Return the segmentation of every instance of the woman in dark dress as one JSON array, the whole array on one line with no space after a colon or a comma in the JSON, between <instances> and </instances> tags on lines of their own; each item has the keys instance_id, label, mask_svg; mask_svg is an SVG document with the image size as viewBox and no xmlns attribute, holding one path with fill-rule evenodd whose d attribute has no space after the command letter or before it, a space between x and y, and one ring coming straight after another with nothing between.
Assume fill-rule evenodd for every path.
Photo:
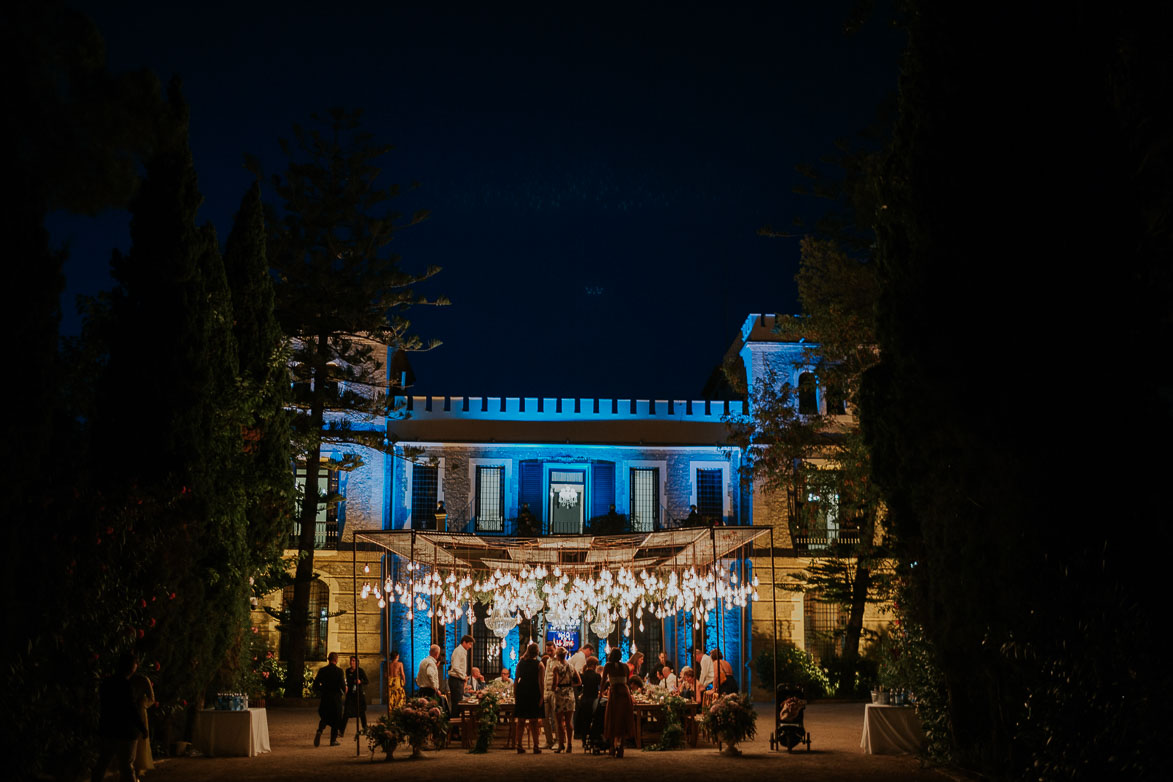
<instances>
[{"instance_id":1,"label":"woman in dark dress","mask_svg":"<svg viewBox=\"0 0 1173 782\"><path fill-rule=\"evenodd\" d=\"M532 741L534 754L541 754L538 736L539 724L544 720L543 699L544 668L538 659L539 650L537 643L530 643L517 667L514 682L514 713L516 722L515 726L518 754L524 754L522 743L525 728L528 724Z\"/></svg>"},{"instance_id":2,"label":"woman in dark dress","mask_svg":"<svg viewBox=\"0 0 1173 782\"><path fill-rule=\"evenodd\" d=\"M613 648L610 654L602 675L607 680L609 687L609 694L604 721L604 737L612 746L611 754L622 759L624 750L624 741L635 734L634 711L634 703L628 688L630 670L629 666L621 661L621 654L619 648Z\"/></svg>"},{"instance_id":3,"label":"woman in dark dress","mask_svg":"<svg viewBox=\"0 0 1173 782\"><path fill-rule=\"evenodd\" d=\"M591 655L587 660L581 676L581 689L575 713L574 724L574 730L575 738L582 740L585 751L591 723L598 702L601 678L598 672L598 659Z\"/></svg>"}]
</instances>

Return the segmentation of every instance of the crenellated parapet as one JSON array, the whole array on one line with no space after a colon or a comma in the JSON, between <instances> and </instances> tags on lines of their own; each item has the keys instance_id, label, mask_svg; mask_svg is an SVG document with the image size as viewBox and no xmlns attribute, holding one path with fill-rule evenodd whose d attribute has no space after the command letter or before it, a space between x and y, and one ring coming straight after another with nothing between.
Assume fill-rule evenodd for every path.
<instances>
[{"instance_id":1,"label":"crenellated parapet","mask_svg":"<svg viewBox=\"0 0 1173 782\"><path fill-rule=\"evenodd\" d=\"M398 408L419 420L534 421L538 422L575 421L671 421L705 423L720 423L727 415L742 415L743 405L742 401L626 399L608 398L407 396L396 398Z\"/></svg>"}]
</instances>

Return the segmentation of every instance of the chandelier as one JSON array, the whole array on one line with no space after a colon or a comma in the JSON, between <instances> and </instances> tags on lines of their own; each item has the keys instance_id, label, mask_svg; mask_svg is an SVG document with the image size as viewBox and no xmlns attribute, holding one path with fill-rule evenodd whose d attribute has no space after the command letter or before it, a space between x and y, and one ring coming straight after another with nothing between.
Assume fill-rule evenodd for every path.
<instances>
[{"instance_id":1,"label":"chandelier","mask_svg":"<svg viewBox=\"0 0 1173 782\"><path fill-rule=\"evenodd\" d=\"M504 639L513 628L521 621L516 617L509 615L501 606L496 606L491 615L484 620L487 627L499 638Z\"/></svg>"}]
</instances>

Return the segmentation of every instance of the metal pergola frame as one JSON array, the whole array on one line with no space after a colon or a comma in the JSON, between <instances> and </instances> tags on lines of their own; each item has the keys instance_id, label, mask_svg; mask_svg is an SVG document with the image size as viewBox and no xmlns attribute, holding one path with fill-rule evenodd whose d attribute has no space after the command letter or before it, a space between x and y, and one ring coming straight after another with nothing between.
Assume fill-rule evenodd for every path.
<instances>
[{"instance_id":1,"label":"metal pergola frame","mask_svg":"<svg viewBox=\"0 0 1173 782\"><path fill-rule=\"evenodd\" d=\"M773 527L743 526L719 526L602 536L588 535L551 535L537 538L409 529L397 530L356 530L353 538L379 546L387 554L394 554L410 562L471 572L517 571L539 564L549 567L557 566L570 575L593 572L607 566L617 566L654 571L709 568L767 534L770 538L771 596L773 610L774 688L777 684L777 612ZM353 597L356 610L355 645L358 649L357 607L358 603L357 548L355 544L353 564ZM415 622L411 622L410 669L414 674ZM718 649L721 644L722 606L718 601L716 627ZM385 630L389 629L391 600L387 603L383 622ZM389 663L390 644L384 643L384 664ZM390 570L384 564L385 579Z\"/></svg>"}]
</instances>

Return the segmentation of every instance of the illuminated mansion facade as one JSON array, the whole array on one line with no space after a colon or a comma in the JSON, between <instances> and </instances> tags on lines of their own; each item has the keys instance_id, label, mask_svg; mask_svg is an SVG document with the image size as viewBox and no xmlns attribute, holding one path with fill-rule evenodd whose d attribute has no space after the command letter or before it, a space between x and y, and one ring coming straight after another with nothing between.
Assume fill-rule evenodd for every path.
<instances>
[{"instance_id":1,"label":"illuminated mansion facade","mask_svg":"<svg viewBox=\"0 0 1173 782\"><path fill-rule=\"evenodd\" d=\"M679 670L690 646L720 646L742 682L753 681L753 657L777 639L823 655L839 611L811 596L782 589L788 575L801 570L839 533L832 513L820 535L797 540L791 534L787 499L740 481L743 453L729 442L725 419L745 414L742 400L650 400L601 398L522 398L413 396L399 399L407 415L389 426L396 447L389 453L354 448L364 462L356 471L323 475L343 501L319 512L314 570L321 575L312 592L309 658L323 659L328 650L349 654L356 648L372 680L380 676L386 651L399 650L409 680L432 642L442 643L445 661L464 632L474 635L474 661L490 679L505 665L512 669L525 637L542 639L551 628L525 622L505 639L505 650L482 622L439 625L419 612L410 620L397 602L380 609L375 599L354 598L364 584L380 584L405 563L362 539L356 547L355 532L382 530L448 531L498 539L536 533L539 537L617 532L635 534L669 530L693 523L771 528L726 565L760 581L759 600L742 609L725 609L722 616L649 618L629 636L598 637L583 623L572 643L636 645L652 659L663 649ZM775 331L775 315L749 315L726 357L738 357L751 385L769 370L798 389L805 345L782 341ZM253 620L275 650L281 645L273 621L259 610ZM291 599L291 592L271 594L267 603L276 610ZM869 611L867 625L876 626L881 619ZM826 407L816 388L814 403Z\"/></svg>"}]
</instances>

